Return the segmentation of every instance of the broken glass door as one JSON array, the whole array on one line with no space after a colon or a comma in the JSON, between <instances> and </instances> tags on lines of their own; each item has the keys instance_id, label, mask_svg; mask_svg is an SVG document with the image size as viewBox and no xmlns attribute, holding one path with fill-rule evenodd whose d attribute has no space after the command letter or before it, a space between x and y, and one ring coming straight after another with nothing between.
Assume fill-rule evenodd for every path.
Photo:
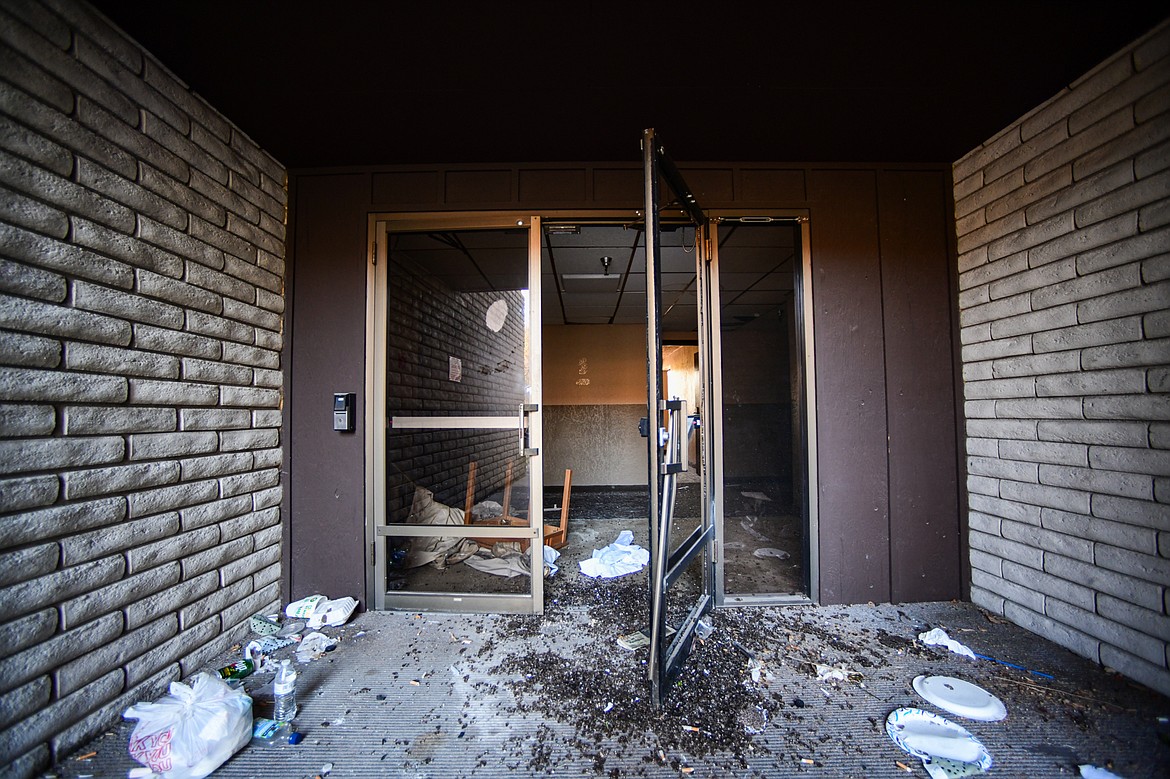
<instances>
[{"instance_id":1,"label":"broken glass door","mask_svg":"<svg viewBox=\"0 0 1170 779\"><path fill-rule=\"evenodd\" d=\"M716 460L722 487L717 505L717 605L809 602L814 571L808 479L807 332L804 313L804 223L799 216L716 216L712 243L712 266L719 294L719 339L715 352L720 369L720 411Z\"/></svg>"},{"instance_id":2,"label":"broken glass door","mask_svg":"<svg viewBox=\"0 0 1170 779\"><path fill-rule=\"evenodd\" d=\"M543 600L543 549L540 397L539 218L438 216L419 220L389 219L377 223L372 282L372 357L370 394L374 416L368 432L373 464L369 502L373 602L376 608L487 612L540 612Z\"/></svg>"},{"instance_id":3,"label":"broken glass door","mask_svg":"<svg viewBox=\"0 0 1170 779\"><path fill-rule=\"evenodd\" d=\"M670 685L690 651L701 619L713 604L714 475L712 471L711 442L702 421L713 419L711 387L715 369L710 358L711 336L709 314L712 298L707 253L709 224L695 197L651 129L643 135L646 231L647 375L649 510L651 554L650 587L650 653L647 669L653 703L660 706ZM681 393L668 391L668 360L664 358L664 336L668 331L673 338L690 335L698 344L698 409L689 408ZM690 252L663 254L663 212L681 213L690 220L695 239ZM696 428L700 431L697 469L699 492L695 516L681 518L676 511L681 480L690 476L691 437ZM683 261L678 273L663 271L664 265ZM665 190L672 199L660 205L660 194Z\"/></svg>"}]
</instances>

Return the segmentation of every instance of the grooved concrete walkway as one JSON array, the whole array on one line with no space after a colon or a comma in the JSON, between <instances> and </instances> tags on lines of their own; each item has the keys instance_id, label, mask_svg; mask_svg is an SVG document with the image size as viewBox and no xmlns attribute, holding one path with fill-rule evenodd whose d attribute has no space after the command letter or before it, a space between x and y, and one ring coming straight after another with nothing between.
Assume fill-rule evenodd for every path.
<instances>
[{"instance_id":1,"label":"grooved concrete walkway","mask_svg":"<svg viewBox=\"0 0 1170 779\"><path fill-rule=\"evenodd\" d=\"M981 685L1003 699L1010 713L1003 723L972 722L949 716L981 739L995 760L991 777L1076 777L1078 763L1108 764L1127 779L1166 777L1170 753L1170 701L965 603L834 607L799 606L724 610L713 614L714 632L692 655L665 708L657 713L646 703L642 671L646 650L624 651L613 643L630 599L644 598L645 574L608 582L576 582L540 616L483 616L369 612L330 632L342 639L337 650L302 668L298 727L306 736L302 745L277 749L246 747L213 775L222 779L314 776L329 762L334 777L644 776L649 777L926 777L921 764L896 748L884 732L884 719L895 707L914 706L937 711L915 694L909 684L917 674L950 674ZM55 769L56 777L123 776L135 765L125 753L131 722L125 722L81 751L99 753L86 761L68 759ZM927 626L940 626L976 651L1050 674L1050 680L988 661L973 661L913 640ZM811 662L841 665L861 675L836 686L816 681ZM246 680L261 715L270 707L271 676ZM764 664L759 683L752 680L744 648Z\"/></svg>"}]
</instances>

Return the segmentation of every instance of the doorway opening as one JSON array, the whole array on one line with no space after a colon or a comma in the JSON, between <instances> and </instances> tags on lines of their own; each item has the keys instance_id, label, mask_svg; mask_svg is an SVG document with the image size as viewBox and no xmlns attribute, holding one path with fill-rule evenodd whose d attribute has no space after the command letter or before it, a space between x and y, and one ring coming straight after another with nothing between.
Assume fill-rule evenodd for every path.
<instances>
[{"instance_id":1,"label":"doorway opening","mask_svg":"<svg viewBox=\"0 0 1170 779\"><path fill-rule=\"evenodd\" d=\"M376 607L462 611L540 611L550 606L541 576L502 576L467 566L471 547L516 548L528 571L544 567L535 540L562 515L566 471L572 471L562 577L578 577L577 563L627 529L649 550L647 441L638 425L647 414L646 271L644 222L632 213L620 215L430 215L371 218L379 246L371 275L371 416L368 470L372 582L369 601ZM812 601L816 591L815 516L810 485L809 333L804 324L807 225L796 218L720 215L708 227L709 323L713 367L705 380L700 357L700 283L695 253L703 236L689 220L664 220L659 238L663 398L685 402L687 468L676 474L672 549L708 511L714 526L715 605ZM471 509L475 520L502 513L513 521L498 527L421 525L420 486L441 509ZM678 577L679 596L702 583L702 560ZM578 606L566 590L557 607Z\"/></svg>"}]
</instances>

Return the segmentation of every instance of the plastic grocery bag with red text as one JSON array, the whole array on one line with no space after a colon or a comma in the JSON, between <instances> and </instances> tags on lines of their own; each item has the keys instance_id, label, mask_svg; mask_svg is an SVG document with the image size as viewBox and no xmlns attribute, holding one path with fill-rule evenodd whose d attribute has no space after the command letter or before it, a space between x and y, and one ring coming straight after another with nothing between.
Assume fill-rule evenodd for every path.
<instances>
[{"instance_id":1,"label":"plastic grocery bag with red text","mask_svg":"<svg viewBox=\"0 0 1170 779\"><path fill-rule=\"evenodd\" d=\"M240 690L231 688L217 677L202 672L194 678L190 686L177 682L170 683L169 694L155 702L139 702L127 709L124 718L139 720L130 737L129 750L131 757L167 779L203 779L250 741L252 730L252 699Z\"/></svg>"}]
</instances>

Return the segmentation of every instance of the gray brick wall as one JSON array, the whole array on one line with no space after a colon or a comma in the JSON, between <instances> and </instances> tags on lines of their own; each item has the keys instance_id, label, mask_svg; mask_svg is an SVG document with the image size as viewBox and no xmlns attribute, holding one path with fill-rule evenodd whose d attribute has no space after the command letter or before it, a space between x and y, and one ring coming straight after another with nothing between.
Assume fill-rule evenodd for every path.
<instances>
[{"instance_id":1,"label":"gray brick wall","mask_svg":"<svg viewBox=\"0 0 1170 779\"><path fill-rule=\"evenodd\" d=\"M1166 433L1170 410L1167 377L1170 366L1170 55L1170 25L1165 23L957 162L954 171L967 443L973 601L1092 659L1170 695L1170 544L1170 442Z\"/></svg>"},{"instance_id":2,"label":"gray brick wall","mask_svg":"<svg viewBox=\"0 0 1170 779\"><path fill-rule=\"evenodd\" d=\"M0 764L3 774L28 775L102 730L135 700L154 698L171 681L203 669L216 653L244 635L249 614L278 605L279 574L281 373L286 177L284 169L137 46L80 0L0 0L0 478Z\"/></svg>"}]
</instances>

